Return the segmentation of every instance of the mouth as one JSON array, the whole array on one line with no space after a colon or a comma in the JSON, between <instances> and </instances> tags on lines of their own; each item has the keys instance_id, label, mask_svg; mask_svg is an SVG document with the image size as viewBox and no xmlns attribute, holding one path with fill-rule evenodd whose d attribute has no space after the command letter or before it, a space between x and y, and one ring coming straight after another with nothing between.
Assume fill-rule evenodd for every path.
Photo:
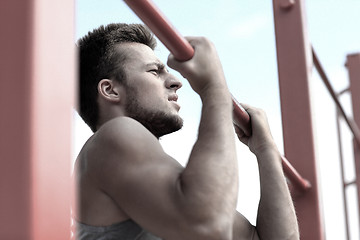
<instances>
[{"instance_id":1,"label":"mouth","mask_svg":"<svg viewBox=\"0 0 360 240\"><path fill-rule=\"evenodd\" d=\"M179 112L180 106L177 102L178 98L178 96L176 94L172 94L174 95L169 96L168 101L173 103L176 107Z\"/></svg>"},{"instance_id":2,"label":"mouth","mask_svg":"<svg viewBox=\"0 0 360 240\"><path fill-rule=\"evenodd\" d=\"M178 98L179 97L175 94L170 96L169 95L168 101L172 101L177 102Z\"/></svg>"}]
</instances>

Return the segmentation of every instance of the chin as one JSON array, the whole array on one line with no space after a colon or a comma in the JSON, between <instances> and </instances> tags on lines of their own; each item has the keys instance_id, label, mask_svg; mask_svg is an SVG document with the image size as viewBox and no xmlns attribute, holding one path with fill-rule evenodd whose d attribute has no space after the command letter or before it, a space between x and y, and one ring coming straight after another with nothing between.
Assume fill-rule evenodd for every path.
<instances>
[{"instance_id":1,"label":"chin","mask_svg":"<svg viewBox=\"0 0 360 240\"><path fill-rule=\"evenodd\" d=\"M159 111L155 112L150 112L144 111L142 112L136 112L139 114L134 114L129 117L131 117L139 122L152 133L155 137L159 138L165 135L175 132L179 130L183 127L183 120L179 115L178 113L174 114L174 113L163 112Z\"/></svg>"},{"instance_id":2,"label":"chin","mask_svg":"<svg viewBox=\"0 0 360 240\"><path fill-rule=\"evenodd\" d=\"M168 117L163 119L162 123L154 126L153 127L151 131L157 138L159 138L165 135L175 132L179 130L183 127L183 119L177 114L175 115L168 116Z\"/></svg>"}]
</instances>

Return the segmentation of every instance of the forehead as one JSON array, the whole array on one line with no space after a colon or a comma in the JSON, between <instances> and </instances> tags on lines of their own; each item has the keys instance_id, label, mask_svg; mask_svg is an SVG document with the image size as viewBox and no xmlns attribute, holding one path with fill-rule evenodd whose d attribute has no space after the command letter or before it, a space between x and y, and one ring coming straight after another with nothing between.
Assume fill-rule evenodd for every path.
<instances>
[{"instance_id":1,"label":"forehead","mask_svg":"<svg viewBox=\"0 0 360 240\"><path fill-rule=\"evenodd\" d=\"M141 67L153 62L160 62L159 60L152 49L148 46L144 44L138 43L120 43L116 48L117 52L118 51L125 55L125 60L124 65L125 63L126 68L130 67Z\"/></svg>"}]
</instances>

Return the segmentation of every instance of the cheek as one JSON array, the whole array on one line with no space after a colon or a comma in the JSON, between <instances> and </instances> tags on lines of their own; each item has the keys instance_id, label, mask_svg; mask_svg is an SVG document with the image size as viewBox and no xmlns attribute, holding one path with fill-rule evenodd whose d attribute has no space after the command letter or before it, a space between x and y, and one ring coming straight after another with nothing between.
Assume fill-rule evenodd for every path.
<instances>
[{"instance_id":1,"label":"cheek","mask_svg":"<svg viewBox=\"0 0 360 240\"><path fill-rule=\"evenodd\" d=\"M147 84L149 85L145 86L144 87L142 90L143 96L147 98L150 101L155 101L164 100L166 97L166 91L165 87L159 84Z\"/></svg>"},{"instance_id":2,"label":"cheek","mask_svg":"<svg viewBox=\"0 0 360 240\"><path fill-rule=\"evenodd\" d=\"M167 99L167 94L166 89L164 83L160 79L148 78L143 78L142 84L140 84L136 85L136 91L134 88L134 92L136 92L135 96L136 96L138 102L143 106L149 108L149 107L166 103Z\"/></svg>"},{"instance_id":3,"label":"cheek","mask_svg":"<svg viewBox=\"0 0 360 240\"><path fill-rule=\"evenodd\" d=\"M152 106L159 105L159 102L161 102L161 98L160 93L154 90L146 89L144 91L137 96L140 103L147 108L151 108Z\"/></svg>"}]
</instances>

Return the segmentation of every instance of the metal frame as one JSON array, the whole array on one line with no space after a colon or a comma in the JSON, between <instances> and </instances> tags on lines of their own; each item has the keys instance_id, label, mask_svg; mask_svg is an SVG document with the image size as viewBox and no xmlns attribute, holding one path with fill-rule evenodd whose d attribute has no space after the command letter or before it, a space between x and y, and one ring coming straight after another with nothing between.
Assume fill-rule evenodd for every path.
<instances>
[{"instance_id":1,"label":"metal frame","mask_svg":"<svg viewBox=\"0 0 360 240\"><path fill-rule=\"evenodd\" d=\"M70 203L72 194L70 177L71 165L71 127L72 109L74 105L75 73L75 53L73 41L74 3L69 0L26 0L22 1L4 0L0 2L0 24L4 38L0 39L0 49L2 53L0 60L0 77L2 84L0 91L0 111L4 117L0 118L0 158L2 166L0 177L0 190L2 194L0 208L1 229L0 239L34 239L38 240L70 238ZM311 105L309 94L309 81L312 67L311 46L307 39L303 0L273 0L278 62L285 149L286 154L295 168L312 182L312 188L295 197L302 238L308 240L319 240L324 239L322 218L320 213L313 133L312 128ZM357 177L360 174L359 126L360 122L360 54L348 55L347 64L351 84L349 89L352 94L354 121L346 120L354 134L354 150ZM304 189L308 189L308 183L285 161L284 167L290 167L289 171L295 173L294 178ZM315 65L322 76L321 66L312 50ZM360 178L356 177L356 183L359 191Z\"/></svg>"},{"instance_id":2,"label":"metal frame","mask_svg":"<svg viewBox=\"0 0 360 240\"><path fill-rule=\"evenodd\" d=\"M343 192L346 232L346 236L349 240L348 207L346 201L345 187L356 182L358 191L358 199L360 199L360 162L360 133L359 129L360 121L360 54L353 54L348 56L346 65L349 71L351 87L341 92L351 91L353 104L354 120L347 116L316 54L307 38L306 31L304 4L304 0L293 1L287 0L273 0L277 48L281 102L283 123L285 151L286 155L298 171L302 173L305 178L309 179L314 189L312 189L313 193L308 192L295 199L295 203L297 211L302 238L307 240L324 239L323 221L321 213L318 190L314 191L318 186L317 181L316 159L313 144L310 94L309 87L312 66L315 67L329 92L337 108L337 123L339 142L342 180L344 187L344 194ZM357 179L353 182L345 183L344 176L339 120L339 116L343 117L354 137L354 149L356 172ZM307 148L310 152L305 152Z\"/></svg>"},{"instance_id":3,"label":"metal frame","mask_svg":"<svg viewBox=\"0 0 360 240\"><path fill-rule=\"evenodd\" d=\"M346 66L348 70L350 83L350 87L349 89L351 93L352 105L353 110L354 124L360 127L360 53L355 54L351 54L347 56ZM357 187L358 199L358 204L360 199L360 147L359 143L354 136L354 157L356 172L356 178L355 182ZM359 219L360 217L360 212L359 213ZM360 211L360 206L358 210Z\"/></svg>"},{"instance_id":4,"label":"metal frame","mask_svg":"<svg viewBox=\"0 0 360 240\"><path fill-rule=\"evenodd\" d=\"M357 110L359 100L360 100L359 93L360 95L360 70L359 72L360 64L360 54L353 54L347 56L347 63L344 65L348 67L349 72L350 84L353 88L347 88L343 90L336 94L315 52L312 47L312 53L313 57L314 65L318 72L321 78L329 92L330 95L334 101L337 108L336 110L337 128L338 137L339 145L339 156L341 168L341 178L343 185L344 212L345 216L346 239L350 239L350 229L348 215L348 210L346 188L356 183L358 195L358 199L360 199L359 192L360 187L359 174L359 170L356 170L356 179L350 182L346 182L345 178L343 154L341 133L340 120L340 116L344 119L350 130L353 135L353 141L355 164L356 169L359 169L359 162L360 158L358 153L360 148L360 135L359 126L357 122L347 116L343 107L340 102L339 97L343 94L351 91L352 95L353 103L353 112L358 111L358 117L360 117L359 110ZM360 212L358 215L360 216Z\"/></svg>"},{"instance_id":5,"label":"metal frame","mask_svg":"<svg viewBox=\"0 0 360 240\"><path fill-rule=\"evenodd\" d=\"M348 205L346 200L347 198L346 189L349 185L353 184L353 182L349 183L346 182L345 175L344 161L343 152L342 140L341 133L341 125L340 120L341 114L338 108L336 110L336 117L337 135L338 139L339 155L341 172L340 172L343 185L342 186L342 191L344 203L343 208L345 219L345 228L346 240L350 240L350 227L349 222ZM338 97L340 97L342 93L338 93Z\"/></svg>"},{"instance_id":6,"label":"metal frame","mask_svg":"<svg viewBox=\"0 0 360 240\"><path fill-rule=\"evenodd\" d=\"M282 115L285 154L292 164L306 179L310 181L312 188L308 191L294 199L297 212L302 239L311 240L320 240L324 239L323 226L323 221L319 201L318 183L312 120L309 84L312 66L311 48L306 29L305 4L303 0L292 1L288 0L273 0L277 55Z\"/></svg>"},{"instance_id":7,"label":"metal frame","mask_svg":"<svg viewBox=\"0 0 360 240\"><path fill-rule=\"evenodd\" d=\"M0 89L0 109L1 113L0 124L0 158L1 162L0 175L0 187L1 195L0 214L1 224L0 239L20 239L25 240L70 239L71 154L71 138L72 111L74 104L75 74L76 65L73 35L74 31L74 3L70 0L25 0L21 1L3 0L0 3L0 27L2 31L2 36L0 42L0 77L2 85Z\"/></svg>"},{"instance_id":8,"label":"metal frame","mask_svg":"<svg viewBox=\"0 0 360 240\"><path fill-rule=\"evenodd\" d=\"M339 112L346 122L354 137L356 143L360 148L360 131L358 127L358 126L354 120L349 118L346 114L344 109L341 104L338 98L338 96L331 85L329 80L317 56L314 49L312 47L312 53L314 65L330 94L336 105Z\"/></svg>"}]
</instances>

